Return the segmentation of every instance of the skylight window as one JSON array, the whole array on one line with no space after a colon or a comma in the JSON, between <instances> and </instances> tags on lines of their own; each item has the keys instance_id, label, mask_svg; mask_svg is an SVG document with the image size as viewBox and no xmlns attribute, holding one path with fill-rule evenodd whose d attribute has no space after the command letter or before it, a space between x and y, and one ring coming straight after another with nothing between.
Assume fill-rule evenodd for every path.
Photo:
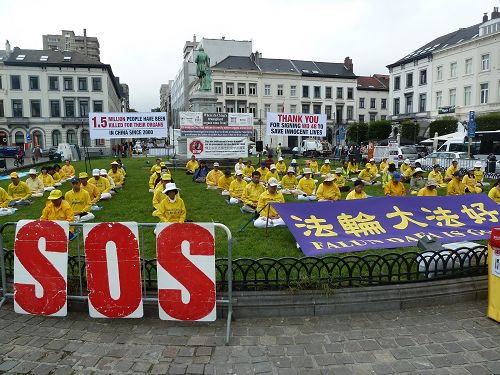
<instances>
[{"instance_id":1,"label":"skylight window","mask_svg":"<svg viewBox=\"0 0 500 375\"><path fill-rule=\"evenodd\" d=\"M19 54L16 58L16 60L21 61L23 61L25 59L26 55L22 54L20 56Z\"/></svg>"},{"instance_id":2,"label":"skylight window","mask_svg":"<svg viewBox=\"0 0 500 375\"><path fill-rule=\"evenodd\" d=\"M317 74L319 74L319 71L315 70L313 70L312 73Z\"/></svg>"},{"instance_id":3,"label":"skylight window","mask_svg":"<svg viewBox=\"0 0 500 375\"><path fill-rule=\"evenodd\" d=\"M310 71L305 69L302 69L302 72L305 73L310 73Z\"/></svg>"},{"instance_id":4,"label":"skylight window","mask_svg":"<svg viewBox=\"0 0 500 375\"><path fill-rule=\"evenodd\" d=\"M471 39L473 39L479 36L479 34L475 34Z\"/></svg>"},{"instance_id":5,"label":"skylight window","mask_svg":"<svg viewBox=\"0 0 500 375\"><path fill-rule=\"evenodd\" d=\"M458 41L457 40L457 44L462 42L464 39L463 38Z\"/></svg>"},{"instance_id":6,"label":"skylight window","mask_svg":"<svg viewBox=\"0 0 500 375\"><path fill-rule=\"evenodd\" d=\"M68 62L71 61L71 56L64 56L64 61Z\"/></svg>"},{"instance_id":7,"label":"skylight window","mask_svg":"<svg viewBox=\"0 0 500 375\"><path fill-rule=\"evenodd\" d=\"M40 57L40 61L44 62L48 61L48 56L46 55L44 55Z\"/></svg>"}]
</instances>

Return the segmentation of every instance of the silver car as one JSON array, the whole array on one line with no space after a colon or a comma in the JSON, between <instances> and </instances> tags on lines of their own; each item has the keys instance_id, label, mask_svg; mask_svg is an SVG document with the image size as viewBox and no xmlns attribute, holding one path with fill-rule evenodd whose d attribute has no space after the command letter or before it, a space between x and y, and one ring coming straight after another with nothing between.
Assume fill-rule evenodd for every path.
<instances>
[{"instance_id":1,"label":"silver car","mask_svg":"<svg viewBox=\"0 0 500 375\"><path fill-rule=\"evenodd\" d=\"M459 168L468 169L473 168L478 162L481 164L481 168L485 169L486 165L485 161L477 159L472 158L468 158L468 154L465 152L441 152L437 151L439 152L434 152L422 158L415 160L418 162L426 169L432 168L433 165L438 164L444 169L448 168L452 163L453 160L457 160Z\"/></svg>"}]
</instances>

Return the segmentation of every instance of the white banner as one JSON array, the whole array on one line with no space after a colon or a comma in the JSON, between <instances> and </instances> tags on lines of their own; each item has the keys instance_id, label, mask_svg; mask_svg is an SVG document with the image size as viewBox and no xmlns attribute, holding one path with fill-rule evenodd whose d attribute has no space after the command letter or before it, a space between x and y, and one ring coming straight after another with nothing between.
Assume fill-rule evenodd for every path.
<instances>
[{"instance_id":1,"label":"white banner","mask_svg":"<svg viewBox=\"0 0 500 375\"><path fill-rule=\"evenodd\" d=\"M189 138L200 137L250 137L254 135L253 121L253 117L252 113L221 113L187 112L180 112L180 125L181 135Z\"/></svg>"},{"instance_id":2,"label":"white banner","mask_svg":"<svg viewBox=\"0 0 500 375\"><path fill-rule=\"evenodd\" d=\"M297 114L275 113L267 112L267 120L266 135L273 136L292 136L315 137L326 137L326 114Z\"/></svg>"},{"instance_id":3,"label":"white banner","mask_svg":"<svg viewBox=\"0 0 500 375\"><path fill-rule=\"evenodd\" d=\"M247 138L227 137L200 137L196 138L187 138L187 155L189 159L193 154L199 159L209 158L210 159L231 159L244 158L248 157L248 153Z\"/></svg>"},{"instance_id":4,"label":"white banner","mask_svg":"<svg viewBox=\"0 0 500 375\"><path fill-rule=\"evenodd\" d=\"M89 115L89 121L90 139L97 139L135 138L167 138L167 117L165 112L151 112L147 113L129 112L107 113L97 113L91 112Z\"/></svg>"}]
</instances>

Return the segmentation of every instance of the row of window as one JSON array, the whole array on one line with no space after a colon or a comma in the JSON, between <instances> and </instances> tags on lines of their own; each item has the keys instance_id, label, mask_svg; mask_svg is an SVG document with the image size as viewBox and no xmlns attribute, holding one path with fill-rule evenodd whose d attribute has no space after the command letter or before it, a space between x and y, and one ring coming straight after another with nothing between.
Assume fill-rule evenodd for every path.
<instances>
[{"instance_id":1,"label":"row of window","mask_svg":"<svg viewBox=\"0 0 500 375\"><path fill-rule=\"evenodd\" d=\"M381 98L380 108L383 109L387 109L387 99L385 98ZM376 103L376 98L370 98L370 109L375 109L377 108ZM363 97L364 98L359 98L359 107L360 109L364 109L365 107L365 98Z\"/></svg>"},{"instance_id":2,"label":"row of window","mask_svg":"<svg viewBox=\"0 0 500 375\"><path fill-rule=\"evenodd\" d=\"M377 120L376 114L374 113L370 113L369 116L369 122L373 122ZM359 117L358 121L361 123L366 122L365 115L359 115ZM380 120L386 120L387 118L387 116L385 115L381 115L380 118Z\"/></svg>"},{"instance_id":3,"label":"row of window","mask_svg":"<svg viewBox=\"0 0 500 375\"><path fill-rule=\"evenodd\" d=\"M63 107L64 112L61 112L61 104L60 100L49 100L50 117L88 117L90 101L87 99L82 99L64 98L63 101L64 109ZM24 117L23 99L11 99L12 111L12 117ZM41 100L30 100L29 109L30 107L30 117L42 117L41 104ZM94 100L93 103L93 112L103 112L103 101ZM0 100L0 117L5 117L4 106L3 100ZM77 111L76 104L78 104L78 113Z\"/></svg>"},{"instance_id":4,"label":"row of window","mask_svg":"<svg viewBox=\"0 0 500 375\"><path fill-rule=\"evenodd\" d=\"M48 83L49 91L60 91L60 76L48 76ZM10 90L22 90L22 80L20 75L10 75ZM28 86L29 90L34 91L40 90L40 81L39 76L28 76ZM89 91L88 84L88 77L76 77L77 87L77 91ZM74 77L63 77L63 91L74 91ZM92 91L97 92L102 91L102 81L101 77L91 77L91 81ZM2 76L0 76L0 89L3 89Z\"/></svg>"},{"instance_id":5,"label":"row of window","mask_svg":"<svg viewBox=\"0 0 500 375\"><path fill-rule=\"evenodd\" d=\"M236 83L237 95L242 96L247 95L247 83ZM235 83L231 82L227 82L225 85L225 95L235 95ZM257 83L248 83L248 96L257 96ZM322 86L312 86L312 90L313 98L322 98ZM217 95L223 95L223 82L214 82L214 93ZM285 96L285 85L279 83L276 87L276 96L281 97ZM273 95L272 86L271 84L264 84L264 96L269 96ZM310 98L310 86L302 85L302 97L306 98ZM336 87L336 99L344 99L344 87ZM324 95L325 99L332 99L332 87L324 87ZM297 85L290 85L289 88L290 97L297 97ZM353 99L354 88L347 88L347 99Z\"/></svg>"},{"instance_id":6,"label":"row of window","mask_svg":"<svg viewBox=\"0 0 500 375\"><path fill-rule=\"evenodd\" d=\"M480 72L490 71L490 54L489 53L481 55L481 59ZM467 58L464 62L464 75L471 75L474 73L473 62L473 58ZM449 66L449 79L458 78L458 62L451 62ZM419 71L419 85L427 85L427 69L423 69ZM436 82L443 81L444 71L444 65L440 65L436 67ZM410 73L406 73L406 82L405 88L413 88L413 72L408 72ZM401 90L401 76L394 76L394 90Z\"/></svg>"},{"instance_id":7,"label":"row of window","mask_svg":"<svg viewBox=\"0 0 500 375\"><path fill-rule=\"evenodd\" d=\"M53 130L51 134L52 146L58 146L62 141L62 136L61 131L56 129L57 130ZM77 144L77 134L75 130L69 129L66 133L66 142L72 144ZM80 138L82 146L90 146L90 135L88 130L82 130L81 133L81 138ZM14 137L14 142L17 144L21 144L25 143L25 136L23 132L17 131ZM35 137L38 141L38 144L43 145L43 136L41 132L37 130L34 130L32 135L35 140ZM95 146L101 146L105 144L104 140L98 138L95 142ZM7 136L5 132L2 132L1 136Z\"/></svg>"}]
</instances>

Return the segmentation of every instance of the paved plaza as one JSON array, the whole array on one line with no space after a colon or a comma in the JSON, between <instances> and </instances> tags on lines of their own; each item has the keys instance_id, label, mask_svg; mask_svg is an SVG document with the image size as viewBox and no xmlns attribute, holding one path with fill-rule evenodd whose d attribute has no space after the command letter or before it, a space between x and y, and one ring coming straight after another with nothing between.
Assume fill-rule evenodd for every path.
<instances>
[{"instance_id":1,"label":"paved plaza","mask_svg":"<svg viewBox=\"0 0 500 375\"><path fill-rule=\"evenodd\" d=\"M166 374L399 374L500 374L500 324L485 318L486 302L472 302L447 306L431 307L394 312L349 314L333 316L255 319L242 319L234 322L231 346L224 346L225 323L222 319L212 324L193 324L164 322L155 317L133 320L114 320L92 319L85 313L70 312L67 318L48 318L18 315L14 313L12 304L5 305L0 311L0 373L63 374L147 373Z\"/></svg>"}]
</instances>

